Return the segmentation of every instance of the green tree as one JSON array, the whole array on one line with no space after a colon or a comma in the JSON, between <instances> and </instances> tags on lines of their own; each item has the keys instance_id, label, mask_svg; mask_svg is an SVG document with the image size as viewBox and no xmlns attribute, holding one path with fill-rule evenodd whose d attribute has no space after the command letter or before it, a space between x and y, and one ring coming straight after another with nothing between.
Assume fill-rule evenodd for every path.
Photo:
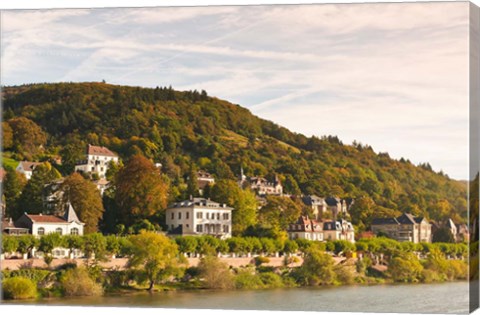
<instances>
[{"instance_id":1,"label":"green tree","mask_svg":"<svg viewBox=\"0 0 480 315\"><path fill-rule=\"evenodd\" d=\"M27 212L31 214L36 214L44 212L44 206L43 199L45 186L54 180L61 177L60 173L47 162L45 162L35 167L31 178L25 186L18 200L18 208L21 213L17 213L16 217L18 218L23 212Z\"/></svg>"},{"instance_id":2,"label":"green tree","mask_svg":"<svg viewBox=\"0 0 480 315\"><path fill-rule=\"evenodd\" d=\"M388 271L393 280L397 282L415 282L419 280L423 271L423 267L419 261L416 255L412 253L404 253L401 255L399 255L391 259L389 266Z\"/></svg>"},{"instance_id":3,"label":"green tree","mask_svg":"<svg viewBox=\"0 0 480 315\"><path fill-rule=\"evenodd\" d=\"M199 188L197 178L197 171L193 164L192 164L188 175L187 186L187 196L198 197L199 195Z\"/></svg>"},{"instance_id":4,"label":"green tree","mask_svg":"<svg viewBox=\"0 0 480 315\"><path fill-rule=\"evenodd\" d=\"M302 265L298 271L297 280L301 283L307 285L324 285L333 284L335 280L336 276L334 269L334 263L333 259L330 255L313 248L311 248L306 251L304 261Z\"/></svg>"},{"instance_id":5,"label":"green tree","mask_svg":"<svg viewBox=\"0 0 480 315\"><path fill-rule=\"evenodd\" d=\"M99 220L102 218L104 211L101 195L95 184L85 179L78 173L73 173L64 180L60 188L63 192L63 204L71 203L80 220L85 223L85 228L84 226L85 233L92 233L98 231Z\"/></svg>"},{"instance_id":6,"label":"green tree","mask_svg":"<svg viewBox=\"0 0 480 315\"><path fill-rule=\"evenodd\" d=\"M301 213L301 206L293 201L289 198L285 197L271 196L267 196L267 205L261 208L259 215L260 224L261 223L265 226L269 226L278 231L281 230L285 230L288 226L288 225L297 220Z\"/></svg>"},{"instance_id":7,"label":"green tree","mask_svg":"<svg viewBox=\"0 0 480 315\"><path fill-rule=\"evenodd\" d=\"M98 233L91 233L83 236L83 249L87 258L91 258L94 256L95 261L100 261L105 260L105 256L107 252L107 240L102 234Z\"/></svg>"},{"instance_id":8,"label":"green tree","mask_svg":"<svg viewBox=\"0 0 480 315\"><path fill-rule=\"evenodd\" d=\"M131 158L125 166L117 175L115 181L116 192L115 193L115 200L118 206L123 222L127 227L139 220L145 219L157 213L166 207L168 198L168 186L161 177L159 171L152 162L140 155L136 155Z\"/></svg>"},{"instance_id":9,"label":"green tree","mask_svg":"<svg viewBox=\"0 0 480 315\"><path fill-rule=\"evenodd\" d=\"M21 209L18 209L18 202L21 195L22 191L25 187L27 181L24 175L17 172L13 168L5 167L6 175L4 180L3 191L6 201L6 217L18 218L20 213Z\"/></svg>"},{"instance_id":10,"label":"green tree","mask_svg":"<svg viewBox=\"0 0 480 315\"><path fill-rule=\"evenodd\" d=\"M132 244L130 257L128 264L132 267L137 267L141 266L145 272L149 281L149 291L153 290L155 284L159 278L169 275L178 267L181 262L177 245L167 237L153 232L141 231L140 234L131 236L130 240Z\"/></svg>"},{"instance_id":11,"label":"green tree","mask_svg":"<svg viewBox=\"0 0 480 315\"><path fill-rule=\"evenodd\" d=\"M205 287L209 289L230 289L234 287L234 278L228 267L228 265L215 256L204 256L200 261L198 266L199 274L199 278L203 280Z\"/></svg>"}]
</instances>

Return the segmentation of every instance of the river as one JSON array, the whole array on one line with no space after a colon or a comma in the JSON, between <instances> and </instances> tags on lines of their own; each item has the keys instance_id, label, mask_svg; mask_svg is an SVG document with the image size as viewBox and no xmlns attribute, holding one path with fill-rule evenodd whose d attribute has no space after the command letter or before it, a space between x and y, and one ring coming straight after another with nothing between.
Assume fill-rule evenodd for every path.
<instances>
[{"instance_id":1,"label":"river","mask_svg":"<svg viewBox=\"0 0 480 315\"><path fill-rule=\"evenodd\" d=\"M439 313L468 313L468 282L455 282L452 283L358 286L360 285L331 287L258 290L232 291L211 291L207 290L147 293L143 292L124 295L114 295L99 297L65 298L57 299L44 299L36 301L18 302L18 304L29 304L87 306L109 306L144 307L215 309L262 310L315 311L356 312ZM9 304L17 304L17 301Z\"/></svg>"}]
</instances>

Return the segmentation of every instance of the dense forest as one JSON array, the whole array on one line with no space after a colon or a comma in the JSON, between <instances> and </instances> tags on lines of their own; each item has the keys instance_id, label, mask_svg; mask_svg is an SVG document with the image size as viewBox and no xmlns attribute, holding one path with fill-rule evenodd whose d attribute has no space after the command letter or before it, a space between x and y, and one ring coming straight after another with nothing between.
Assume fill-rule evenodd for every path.
<instances>
[{"instance_id":1,"label":"dense forest","mask_svg":"<svg viewBox=\"0 0 480 315\"><path fill-rule=\"evenodd\" d=\"M124 161L135 155L141 154L154 162L162 162L162 172L169 178L171 189L170 200L186 198L188 194L187 178L194 168L210 172L219 180L236 178L242 168L247 176L262 176L270 178L277 174L284 186L284 192L292 195L309 194L356 199L351 213L354 224L368 225L369 218L396 215L404 211L436 220L450 218L459 223L467 219L467 183L453 180L441 172L434 172L428 163L414 165L407 158L393 159L386 153L376 153L370 146L357 143L345 145L337 136L309 137L293 132L272 122L255 116L245 108L208 95L205 91L177 91L169 87L146 88L112 85L104 83L60 83L5 87L3 91L3 140L5 161L20 160L52 161L61 156L62 163L54 166L63 176L73 172L75 163L83 158L87 144L105 146L118 153Z\"/></svg>"}]
</instances>

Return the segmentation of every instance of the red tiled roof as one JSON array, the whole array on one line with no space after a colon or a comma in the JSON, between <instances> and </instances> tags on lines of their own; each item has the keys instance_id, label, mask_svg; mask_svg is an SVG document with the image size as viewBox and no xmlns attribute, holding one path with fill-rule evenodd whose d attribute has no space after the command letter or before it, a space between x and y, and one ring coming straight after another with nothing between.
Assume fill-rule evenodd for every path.
<instances>
[{"instance_id":1,"label":"red tiled roof","mask_svg":"<svg viewBox=\"0 0 480 315\"><path fill-rule=\"evenodd\" d=\"M88 155L92 155L109 156L117 156L117 154L116 154L105 147L99 146L88 145L87 152Z\"/></svg>"},{"instance_id":2,"label":"red tiled roof","mask_svg":"<svg viewBox=\"0 0 480 315\"><path fill-rule=\"evenodd\" d=\"M27 214L25 215L29 218L34 222L49 223L69 223L64 219L63 218L51 215L33 215Z\"/></svg>"}]
</instances>

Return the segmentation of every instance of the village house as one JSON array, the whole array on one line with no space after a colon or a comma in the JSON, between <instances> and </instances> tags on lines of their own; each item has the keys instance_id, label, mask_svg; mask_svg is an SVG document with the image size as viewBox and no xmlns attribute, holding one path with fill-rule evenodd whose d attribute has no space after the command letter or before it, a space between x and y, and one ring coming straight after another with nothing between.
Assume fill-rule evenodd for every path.
<instances>
[{"instance_id":1,"label":"village house","mask_svg":"<svg viewBox=\"0 0 480 315\"><path fill-rule=\"evenodd\" d=\"M407 241L415 243L424 242L430 243L432 240L432 226L424 217L415 217L409 213L405 213L396 218L373 218L371 226L372 232L376 234L383 234L400 242Z\"/></svg>"},{"instance_id":2,"label":"village house","mask_svg":"<svg viewBox=\"0 0 480 315\"><path fill-rule=\"evenodd\" d=\"M324 221L323 224L324 240L331 241L343 240L348 241L355 244L355 235L354 228L352 223L343 219L339 220L334 220Z\"/></svg>"},{"instance_id":3,"label":"village house","mask_svg":"<svg viewBox=\"0 0 480 315\"><path fill-rule=\"evenodd\" d=\"M310 219L306 216L300 216L298 220L294 223L289 225L287 229L287 232L290 239L303 239L312 240L323 241L323 223L312 219Z\"/></svg>"},{"instance_id":4,"label":"village house","mask_svg":"<svg viewBox=\"0 0 480 315\"><path fill-rule=\"evenodd\" d=\"M203 194L206 186L213 186L215 182L215 180L213 176L209 173L205 171L201 170L197 172L197 183L199 190L200 195L204 195Z\"/></svg>"},{"instance_id":5,"label":"village house","mask_svg":"<svg viewBox=\"0 0 480 315\"><path fill-rule=\"evenodd\" d=\"M343 200L337 197L327 197L325 200L327 207L331 212L334 218L336 218L339 214L346 215L348 214L348 204L346 200L344 198Z\"/></svg>"},{"instance_id":6,"label":"village house","mask_svg":"<svg viewBox=\"0 0 480 315\"><path fill-rule=\"evenodd\" d=\"M166 210L166 224L170 235L211 235L222 239L231 238L232 218L232 214L233 208L229 207L225 204L221 204L204 198L191 198L191 199L175 203Z\"/></svg>"},{"instance_id":7,"label":"village house","mask_svg":"<svg viewBox=\"0 0 480 315\"><path fill-rule=\"evenodd\" d=\"M328 210L328 206L324 198L319 197L315 195L309 195L307 196L302 196L302 202L307 206L312 209L312 213L314 217L316 220L320 220L325 217L325 213L326 214Z\"/></svg>"},{"instance_id":8,"label":"village house","mask_svg":"<svg viewBox=\"0 0 480 315\"><path fill-rule=\"evenodd\" d=\"M465 242L469 240L469 233L468 226L465 224L455 224L452 219L448 219L443 223L433 222L432 225L432 238L436 231L442 227L445 227L449 229L452 234L454 238L455 242Z\"/></svg>"},{"instance_id":9,"label":"village house","mask_svg":"<svg viewBox=\"0 0 480 315\"><path fill-rule=\"evenodd\" d=\"M87 147L86 156L86 160L79 162L75 167L75 172L80 172L92 174L97 174L100 178L104 178L110 162L118 163L119 159L118 155L108 149L108 148L100 146L94 146L89 144Z\"/></svg>"},{"instance_id":10,"label":"village house","mask_svg":"<svg viewBox=\"0 0 480 315\"><path fill-rule=\"evenodd\" d=\"M243 168L242 167L240 176L238 182L239 186L243 188L249 188L254 191L260 196L272 195L281 196L283 195L283 187L276 174L273 182L268 181L266 178L256 176L254 177L249 177L245 176L243 172Z\"/></svg>"},{"instance_id":11,"label":"village house","mask_svg":"<svg viewBox=\"0 0 480 315\"><path fill-rule=\"evenodd\" d=\"M18 167L17 165L16 171L22 174L24 174L27 180L30 180L33 174L34 169L39 165L42 164L38 162L34 162L22 161L23 162L19 162Z\"/></svg>"},{"instance_id":12,"label":"village house","mask_svg":"<svg viewBox=\"0 0 480 315\"><path fill-rule=\"evenodd\" d=\"M344 240L353 243L355 242L355 234L353 226L351 223L345 220L331 220L319 221L312 219L310 219L306 216L302 216L294 223L290 224L287 228L287 232L290 239L303 239L321 241L329 241Z\"/></svg>"},{"instance_id":13,"label":"village house","mask_svg":"<svg viewBox=\"0 0 480 315\"><path fill-rule=\"evenodd\" d=\"M66 208L65 212L63 216L47 215L42 214L34 215L26 213L22 215L19 219L14 222L14 228L26 230L31 234L37 237L53 233L57 233L61 235L83 235L84 231L84 223L80 221L75 211L70 203L68 203L65 208ZM53 248L52 255L55 258L73 258L82 257L83 253L79 249L69 254L69 250L64 248ZM33 251L31 255L35 256L35 251Z\"/></svg>"}]
</instances>

